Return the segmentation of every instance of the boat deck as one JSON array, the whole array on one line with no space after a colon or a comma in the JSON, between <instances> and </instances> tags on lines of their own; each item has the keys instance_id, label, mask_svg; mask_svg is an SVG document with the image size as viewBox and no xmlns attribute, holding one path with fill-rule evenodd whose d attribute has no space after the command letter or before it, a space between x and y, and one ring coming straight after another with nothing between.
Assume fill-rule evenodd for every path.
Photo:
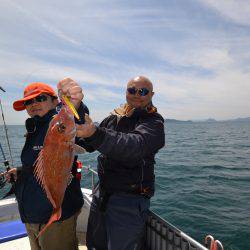
<instances>
[{"instance_id":1,"label":"boat deck","mask_svg":"<svg viewBox=\"0 0 250 250\"><path fill-rule=\"evenodd\" d=\"M2 243L1 245L0 243L0 250L12 249L19 250L30 250L30 246L28 237L25 237L21 238L14 240ZM79 241L79 250L87 250L87 248L85 244L85 235L78 235L78 239L81 239L81 241Z\"/></svg>"},{"instance_id":2,"label":"boat deck","mask_svg":"<svg viewBox=\"0 0 250 250\"><path fill-rule=\"evenodd\" d=\"M175 249L182 250L180 249L199 250L209 250L170 223L151 211L149 211L148 218L146 225L146 239L145 243L148 249L155 250L171 249ZM77 221L77 234L79 241L79 250L83 250L87 249L85 245L85 237L87 229L87 224L91 202L92 201L91 190L82 188L84 199L84 205L80 214ZM12 198L0 201L0 222L6 222L11 221L20 220L16 201ZM22 238L6 241L8 242L3 241L0 245L0 250L30 250L29 239L23 235L18 235ZM218 248L221 250L222 248Z\"/></svg>"},{"instance_id":3,"label":"boat deck","mask_svg":"<svg viewBox=\"0 0 250 250\"><path fill-rule=\"evenodd\" d=\"M87 223L90 205L90 204L92 200L91 194L91 190L82 188L82 190L84 197L85 202L81 213L78 218L77 229L77 235L79 243L79 250L87 250L86 243L86 237ZM2 200L0 202L0 223L3 222L13 221L20 220L19 214L16 201L13 197L8 199ZM30 246L28 237L23 237L24 235L20 238L16 237L15 240L11 240L4 242L0 244L0 250L30 250Z\"/></svg>"}]
</instances>

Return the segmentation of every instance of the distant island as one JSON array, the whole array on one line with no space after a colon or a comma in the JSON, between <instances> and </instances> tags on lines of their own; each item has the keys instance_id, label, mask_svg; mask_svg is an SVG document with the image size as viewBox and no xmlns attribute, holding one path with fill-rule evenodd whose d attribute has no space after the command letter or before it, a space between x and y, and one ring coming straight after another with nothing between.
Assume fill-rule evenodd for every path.
<instances>
[{"instance_id":1,"label":"distant island","mask_svg":"<svg viewBox=\"0 0 250 250\"><path fill-rule=\"evenodd\" d=\"M228 120L231 121L250 121L250 117L246 117L248 118L239 118Z\"/></svg>"},{"instance_id":2,"label":"distant island","mask_svg":"<svg viewBox=\"0 0 250 250\"><path fill-rule=\"evenodd\" d=\"M192 122L194 121L188 120L184 120L170 119L165 119L166 122L172 122L177 123L175 122L181 123Z\"/></svg>"},{"instance_id":3,"label":"distant island","mask_svg":"<svg viewBox=\"0 0 250 250\"><path fill-rule=\"evenodd\" d=\"M202 120L185 120L169 119L165 119L166 122L171 123L171 122L178 123L184 123L201 122L224 122L228 121L233 122L250 122L250 117L245 117L247 118L239 118L224 120L216 120L212 118L210 118Z\"/></svg>"}]
</instances>

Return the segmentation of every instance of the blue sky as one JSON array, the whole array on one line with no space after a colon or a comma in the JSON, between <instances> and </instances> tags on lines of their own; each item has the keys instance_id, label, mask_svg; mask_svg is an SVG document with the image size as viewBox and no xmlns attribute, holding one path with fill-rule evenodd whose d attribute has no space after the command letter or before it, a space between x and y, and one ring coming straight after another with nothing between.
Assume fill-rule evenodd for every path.
<instances>
[{"instance_id":1,"label":"blue sky","mask_svg":"<svg viewBox=\"0 0 250 250\"><path fill-rule=\"evenodd\" d=\"M59 1L5 0L0 2L0 85L8 92L0 94L8 124L23 124L27 116L25 111L17 112L12 109L12 102L23 96L23 90L26 84L35 81L44 81L55 87L58 81L67 76L76 80L84 88L85 102L90 108L91 116L95 121L99 121L106 117L113 108L125 102L125 94L126 84L128 80L138 75L144 75L150 78L154 84L154 103L165 118L186 119L205 119L211 117L219 120L250 116L250 1L240 0L172 0L159 1L155 0L97 1L89 0Z\"/></svg>"}]
</instances>

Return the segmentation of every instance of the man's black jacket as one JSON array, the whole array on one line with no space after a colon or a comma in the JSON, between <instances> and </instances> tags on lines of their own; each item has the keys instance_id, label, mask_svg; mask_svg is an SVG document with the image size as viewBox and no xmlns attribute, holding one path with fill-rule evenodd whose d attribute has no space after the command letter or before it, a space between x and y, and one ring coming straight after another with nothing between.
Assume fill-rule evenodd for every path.
<instances>
[{"instance_id":1,"label":"man's black jacket","mask_svg":"<svg viewBox=\"0 0 250 250\"><path fill-rule=\"evenodd\" d=\"M101 189L108 193L117 193L121 192L141 194L151 197L154 193L154 173L155 155L159 149L163 147L165 143L164 120L161 115L156 112L154 113L149 113L145 110L134 110L133 116L129 117L124 116L120 118L115 115L111 115L103 121L92 136L86 139L87 143L102 154L98 156L98 174L99 176Z\"/></svg>"}]
</instances>

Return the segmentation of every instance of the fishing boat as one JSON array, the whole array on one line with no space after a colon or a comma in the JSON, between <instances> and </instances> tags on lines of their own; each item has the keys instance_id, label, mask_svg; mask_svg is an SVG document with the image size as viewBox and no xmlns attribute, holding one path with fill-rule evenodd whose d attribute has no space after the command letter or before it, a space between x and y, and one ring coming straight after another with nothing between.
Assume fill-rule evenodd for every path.
<instances>
[{"instance_id":1,"label":"fishing boat","mask_svg":"<svg viewBox=\"0 0 250 250\"><path fill-rule=\"evenodd\" d=\"M212 236L208 236L206 243L207 247L204 246L155 213L150 210L146 226L145 239L145 250L206 250L210 249L217 250L222 250L223 246L217 241L213 240ZM24 224L21 223L15 198L8 198L0 201L0 250L30 250L29 240L28 239ZM78 218L77 227L77 232L79 244L79 250L87 249L85 242L87 228L87 224L92 198L92 192L95 186L96 175L97 175L96 171L88 166L83 166L83 168L90 172L91 180L91 187L87 188L82 188L82 191L84 199L84 205ZM217 248L212 248L213 244Z\"/></svg>"},{"instance_id":2,"label":"fishing boat","mask_svg":"<svg viewBox=\"0 0 250 250\"><path fill-rule=\"evenodd\" d=\"M219 241L214 240L212 236L208 235L205 240L206 247L201 244L155 213L149 210L145 233L145 250L220 250L224 250L222 245ZM20 218L17 203L15 198L7 198L0 201L0 250L30 250L30 246L25 227ZM90 172L91 180L91 187L87 188L82 188L82 191L84 199L84 205L78 218L77 225L77 233L79 244L79 250L87 249L86 244L86 235L88 218L92 199L92 194L96 185L95 183L97 172L88 166L83 166L83 168ZM11 158L12 158L4 116L0 98L0 104L7 142ZM2 153L6 170L10 170L9 163L0 142L0 150ZM0 188L4 186L5 181L0 174ZM1 91L6 91L0 87Z\"/></svg>"}]
</instances>

